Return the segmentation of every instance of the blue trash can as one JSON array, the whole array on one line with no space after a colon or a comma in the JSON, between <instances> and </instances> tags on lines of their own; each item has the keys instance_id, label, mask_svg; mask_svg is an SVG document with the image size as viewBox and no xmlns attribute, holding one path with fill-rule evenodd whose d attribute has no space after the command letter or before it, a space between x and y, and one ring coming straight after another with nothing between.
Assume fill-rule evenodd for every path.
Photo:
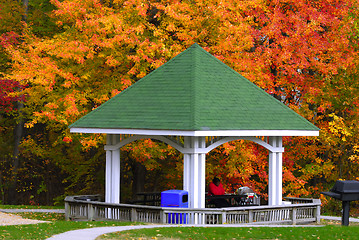
<instances>
[{"instance_id":1,"label":"blue trash can","mask_svg":"<svg viewBox=\"0 0 359 240\"><path fill-rule=\"evenodd\" d=\"M169 190L161 192L161 207L185 208L188 208L188 191L182 190ZM168 223L179 224L186 224L186 218L187 214L179 213L173 213L168 215Z\"/></svg>"}]
</instances>

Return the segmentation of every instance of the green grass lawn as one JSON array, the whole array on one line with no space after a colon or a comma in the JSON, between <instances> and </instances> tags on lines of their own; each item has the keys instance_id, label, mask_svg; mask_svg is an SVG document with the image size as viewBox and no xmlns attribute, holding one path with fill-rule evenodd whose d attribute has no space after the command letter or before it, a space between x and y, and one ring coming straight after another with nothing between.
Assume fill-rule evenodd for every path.
<instances>
[{"instance_id":1,"label":"green grass lawn","mask_svg":"<svg viewBox=\"0 0 359 240\"><path fill-rule=\"evenodd\" d=\"M94 227L113 226L117 226L130 225L134 223L126 222L85 222L63 221L55 221L50 223L46 223L23 225L0 226L0 239L45 239L53 235L72 230L79 229Z\"/></svg>"},{"instance_id":2,"label":"green grass lawn","mask_svg":"<svg viewBox=\"0 0 359 240\"><path fill-rule=\"evenodd\" d=\"M64 209L64 206L46 206L30 205L1 205L0 203L0 209Z\"/></svg>"},{"instance_id":3,"label":"green grass lawn","mask_svg":"<svg viewBox=\"0 0 359 240\"><path fill-rule=\"evenodd\" d=\"M11 214L18 215L24 218L31 219L47 221L64 221L65 219L65 215L60 213L49 213L31 212L23 212L19 213L13 213Z\"/></svg>"},{"instance_id":4,"label":"green grass lawn","mask_svg":"<svg viewBox=\"0 0 359 240\"><path fill-rule=\"evenodd\" d=\"M234 228L206 227L199 228L193 227L186 227L147 229L126 231L117 233L106 234L97 239L192 239L292 239L359 239L359 224L351 223L349 227L342 227L339 222L322 220L323 227L267 227L245 227ZM72 230L95 227L110 226L136 225L141 223L119 222L84 222L64 221L64 214L51 213L27 212L25 213L15 213L25 218L49 221L48 223L26 225L0 226L0 239L45 239L53 235ZM48 207L39 207L43 209ZM21 208L18 206L15 208Z\"/></svg>"},{"instance_id":5,"label":"green grass lawn","mask_svg":"<svg viewBox=\"0 0 359 240\"><path fill-rule=\"evenodd\" d=\"M185 227L167 228L147 229L126 231L102 235L96 240L109 239L199 239L268 239L292 240L301 239L323 239L327 240L350 239L359 239L359 227L355 226L343 227L339 225L329 225L322 227L240 227L236 228L230 227L222 227L224 228L216 227Z\"/></svg>"},{"instance_id":6,"label":"green grass lawn","mask_svg":"<svg viewBox=\"0 0 359 240\"><path fill-rule=\"evenodd\" d=\"M65 221L64 214L54 213L25 212L23 213L16 213L16 215L19 215L25 218L38 220L51 221L48 223L31 224L23 225L14 225L0 226L0 239L4 239L8 240L15 239L45 239L53 235L73 230L87 228L95 227L112 226L118 226L139 224L140 223L120 222L109 221L103 222L95 222L83 221L79 222L71 221Z\"/></svg>"}]
</instances>

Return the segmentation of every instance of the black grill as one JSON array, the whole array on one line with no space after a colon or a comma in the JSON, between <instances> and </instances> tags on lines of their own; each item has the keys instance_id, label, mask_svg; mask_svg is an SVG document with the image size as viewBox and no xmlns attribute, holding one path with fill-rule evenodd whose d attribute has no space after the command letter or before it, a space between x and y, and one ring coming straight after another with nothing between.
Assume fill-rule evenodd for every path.
<instances>
[{"instance_id":1,"label":"black grill","mask_svg":"<svg viewBox=\"0 0 359 240\"><path fill-rule=\"evenodd\" d=\"M323 194L336 199L342 201L343 212L342 217L342 225L348 226L349 224L349 219L350 201L355 201L359 200L359 181L349 180L338 180L329 192L320 192Z\"/></svg>"}]
</instances>

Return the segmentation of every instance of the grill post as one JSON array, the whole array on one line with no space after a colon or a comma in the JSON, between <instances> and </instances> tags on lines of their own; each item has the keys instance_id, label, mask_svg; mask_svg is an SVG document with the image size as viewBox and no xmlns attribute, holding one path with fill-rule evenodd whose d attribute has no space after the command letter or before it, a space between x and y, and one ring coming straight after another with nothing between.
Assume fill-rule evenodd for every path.
<instances>
[{"instance_id":1,"label":"grill post","mask_svg":"<svg viewBox=\"0 0 359 240\"><path fill-rule=\"evenodd\" d=\"M344 226L348 226L349 224L349 219L350 205L350 201L342 201L342 207L343 211L342 216L342 225Z\"/></svg>"},{"instance_id":2,"label":"grill post","mask_svg":"<svg viewBox=\"0 0 359 240\"><path fill-rule=\"evenodd\" d=\"M328 192L320 192L325 195L336 199L342 201L342 225L348 227L349 223L350 201L358 201L359 199L359 181L351 180L337 180L331 190Z\"/></svg>"}]
</instances>

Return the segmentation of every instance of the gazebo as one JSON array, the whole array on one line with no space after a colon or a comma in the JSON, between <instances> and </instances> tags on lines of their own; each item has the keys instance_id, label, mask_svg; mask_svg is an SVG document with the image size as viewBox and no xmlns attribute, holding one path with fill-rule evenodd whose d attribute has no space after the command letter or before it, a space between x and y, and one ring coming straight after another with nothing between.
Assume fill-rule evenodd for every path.
<instances>
[{"instance_id":1,"label":"gazebo","mask_svg":"<svg viewBox=\"0 0 359 240\"><path fill-rule=\"evenodd\" d=\"M284 150L282 143L282 136L319 136L318 128L298 114L207 52L196 43L192 46L111 99L77 121L70 126L70 131L74 133L107 133L106 154L106 171L105 202L112 203L120 203L120 148L133 141L146 138L156 139L164 142L172 146L182 153L184 157L183 182L183 189L189 192L189 208L205 208L205 161L206 153L226 142L241 139L253 141L267 149L269 153L268 205L282 205L282 154Z\"/></svg>"}]
</instances>

